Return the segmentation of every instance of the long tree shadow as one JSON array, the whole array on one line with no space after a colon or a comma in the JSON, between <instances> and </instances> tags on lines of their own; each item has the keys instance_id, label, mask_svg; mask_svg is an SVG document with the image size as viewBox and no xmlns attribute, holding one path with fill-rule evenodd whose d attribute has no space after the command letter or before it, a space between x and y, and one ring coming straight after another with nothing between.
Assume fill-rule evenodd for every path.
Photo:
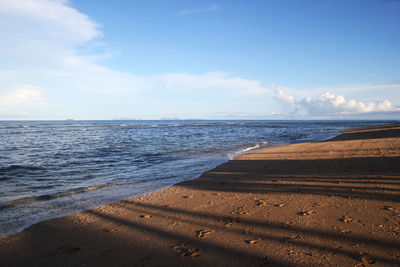
<instances>
[{"instance_id":1,"label":"long tree shadow","mask_svg":"<svg viewBox=\"0 0 400 267\"><path fill-rule=\"evenodd\" d=\"M278 194L294 192L298 194L336 196L351 198L374 199L374 200L400 202L400 157L384 158L367 158L360 158L297 160L238 160L229 162L218 167L195 180L183 182L176 185L190 188L216 191Z\"/></svg>"},{"instance_id":2,"label":"long tree shadow","mask_svg":"<svg viewBox=\"0 0 400 267\"><path fill-rule=\"evenodd\" d=\"M279 236L282 232L288 235L298 234L312 236L317 236L323 239L328 239L345 244L356 243L371 246L376 248L380 247L384 247L388 250L396 249L400 246L400 242L393 242L382 239L370 238L355 234L348 236L329 231L316 230L312 228L292 226L288 227L281 224L270 222L262 222L242 217L237 220L237 224L243 227L250 226L256 226L261 228L262 232L256 234L259 238L285 244L290 244L301 248L312 249L330 253L342 254L354 259L358 259L360 254L350 250L318 245L309 242L298 240L292 240L286 237ZM137 202L130 200L123 201L124 208L139 213L149 214L161 220L167 218L170 220L183 222L192 225L198 225L198 227L207 227L210 229L220 230L228 233L243 234L242 229L230 229L223 226L223 222L232 218L205 212L203 213L185 209L166 207L144 203ZM248 254L238 250L225 248L217 244L202 240L181 236L176 233L169 233L161 232L157 229L113 216L105 215L98 212L90 211L93 215L99 216L104 219L113 221L126 226L156 233L164 238L178 239L215 250L223 254L232 255L231 252L243 258L254 259L254 255ZM383 263L393 263L393 259L381 257L371 254L377 260ZM202 219L200 223L198 219Z\"/></svg>"},{"instance_id":3,"label":"long tree shadow","mask_svg":"<svg viewBox=\"0 0 400 267\"><path fill-rule=\"evenodd\" d=\"M284 244L289 244L297 247L344 255L359 261L360 254L356 252L349 250L314 244L310 242L301 241L279 236L273 233L280 232L288 232L292 234L298 234L314 236L316 235L323 239L328 238L344 243L352 243L356 242L364 245L368 245L376 247L384 247L390 250L400 247L400 242L391 242L358 236L347 237L326 231L319 231L307 228L300 228L298 227L288 228L278 224L270 223L261 223L257 221L247 220L242 218L237 222L242 226L250 226L257 225L268 231L256 234L259 238ZM149 232L154 234L163 239L178 240L189 243L196 246L217 252L222 257L228 257L234 255L240 258L254 263L256 257L252 254L238 248L229 248L210 241L186 236L176 232L163 231L156 227L143 224L115 216L105 214L91 210L89 213L105 220L113 222L136 230ZM223 228L222 222L228 218L206 213L199 213L187 210L168 208L158 206L125 201L128 209L136 212L149 214L162 220L167 214L169 219L176 220L201 227L205 226L211 229L221 230L227 233L243 234L243 230ZM370 254L374 259L386 264L394 264L393 259ZM268 262L277 266L291 266L290 264L280 261L275 261ZM208 223L200 223L196 222L196 217L200 217L208 220Z\"/></svg>"},{"instance_id":4,"label":"long tree shadow","mask_svg":"<svg viewBox=\"0 0 400 267\"><path fill-rule=\"evenodd\" d=\"M317 235L326 238L337 239L342 241L351 242L367 243L367 244L378 247L382 245L391 249L400 247L400 241L392 242L381 239L372 238L368 238L364 236L353 234L349 236L328 231L316 230L309 227L287 226L279 223L267 222L262 222L243 217L238 219L238 223L249 226L257 226L267 230L275 230L306 234L307 235ZM220 223L229 219L229 217L209 213L205 212L203 213L185 209L159 206L146 203L142 203L128 200L123 202L127 204L124 208L143 213L150 213L160 218L166 215L168 215L170 219L186 221L189 223L199 223L194 219L196 218L208 219L214 223L209 225L210 226L225 229ZM179 215L187 215L187 219L182 219ZM237 229L227 229L227 231L233 231L240 232ZM263 238L271 238L271 236L266 236Z\"/></svg>"},{"instance_id":5,"label":"long tree shadow","mask_svg":"<svg viewBox=\"0 0 400 267\"><path fill-rule=\"evenodd\" d=\"M143 223L139 223L125 218L120 218L117 216L109 215L91 210L87 212L101 219L115 223L118 225L122 225L136 231L148 232L164 240L168 240L171 242L181 242L184 244L188 244L196 246L200 248L216 252L222 260L225 257L230 257L234 256L236 258L245 261L241 264L249 263L247 264L253 264L260 263L259 259L253 254L237 248L222 246L216 243L188 236L178 232L161 230L160 228L154 226L150 226ZM267 261L274 266L293 266L285 261L275 259ZM144 208L146 209L131 210L152 214L150 209ZM180 216L185 213L179 212ZM382 259L383 263L386 259Z\"/></svg>"},{"instance_id":6,"label":"long tree shadow","mask_svg":"<svg viewBox=\"0 0 400 267\"><path fill-rule=\"evenodd\" d=\"M375 126L367 127L350 129L342 131L342 134L329 140L330 141L336 141L355 140L370 139L389 138L400 137L400 124L393 124L389 125Z\"/></svg>"}]
</instances>

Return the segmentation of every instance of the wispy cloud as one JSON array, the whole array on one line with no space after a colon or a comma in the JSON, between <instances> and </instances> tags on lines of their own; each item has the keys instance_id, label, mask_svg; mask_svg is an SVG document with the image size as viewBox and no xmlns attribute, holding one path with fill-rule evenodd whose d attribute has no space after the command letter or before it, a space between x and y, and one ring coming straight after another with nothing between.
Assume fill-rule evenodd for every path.
<instances>
[{"instance_id":1,"label":"wispy cloud","mask_svg":"<svg viewBox=\"0 0 400 267\"><path fill-rule=\"evenodd\" d=\"M67 42L77 44L83 43L101 35L99 29L100 25L94 22L86 15L81 13L68 5L68 1L64 0L20 0L18 1L0 1L0 14L6 15L8 20L13 20L14 24L5 24L11 29L7 33L14 37L20 35L22 30L29 37L44 38L54 40L52 41ZM21 27L29 21L33 27L25 29ZM34 31L39 27L43 31Z\"/></svg>"},{"instance_id":2,"label":"wispy cloud","mask_svg":"<svg viewBox=\"0 0 400 267\"><path fill-rule=\"evenodd\" d=\"M9 83L12 78L19 83L30 84L55 90L61 91L65 89L72 91L99 93L103 94L108 92L113 94L130 92L146 87L145 83L142 78L132 74L113 70L103 66L98 62L114 55L111 49L97 40L102 36L101 26L86 15L69 6L69 2L65 0L22 0L18 1L0 1L0 15L4 15L0 27L3 35L8 37L0 39L0 57L4 66L9 68L0 70L0 81L7 79ZM91 53L91 47L95 48L96 53Z\"/></svg>"},{"instance_id":3,"label":"wispy cloud","mask_svg":"<svg viewBox=\"0 0 400 267\"><path fill-rule=\"evenodd\" d=\"M45 103L45 100L42 94L42 90L41 89L31 85L22 85L14 88L6 94L0 96L0 108L6 108L24 106L40 105Z\"/></svg>"},{"instance_id":4,"label":"wispy cloud","mask_svg":"<svg viewBox=\"0 0 400 267\"><path fill-rule=\"evenodd\" d=\"M236 77L224 72L210 72L202 74L176 73L163 74L154 78L160 83L162 87L169 90L190 91L210 92L221 91L238 94L258 95L270 93L270 89L263 87L260 81L245 79L240 77Z\"/></svg>"},{"instance_id":5,"label":"wispy cloud","mask_svg":"<svg viewBox=\"0 0 400 267\"><path fill-rule=\"evenodd\" d=\"M0 81L15 82L49 88L53 90L61 90L65 87L71 90L89 91L103 93L108 90L114 93L130 91L145 87L142 79L132 74L109 69L98 63L98 61L114 56L106 46L103 52L98 40L102 35L99 24L77 10L69 6L68 1L62 0L21 0L19 1L0 1L0 16L3 15L0 29L6 38L0 38L0 57L5 68L0 70ZM97 53L91 54L90 48L95 43ZM52 80L48 79L51 74Z\"/></svg>"},{"instance_id":6,"label":"wispy cloud","mask_svg":"<svg viewBox=\"0 0 400 267\"><path fill-rule=\"evenodd\" d=\"M185 9L178 12L178 15L185 15L198 13L213 12L218 10L220 8L216 5L213 5L210 7L195 9Z\"/></svg>"}]
</instances>

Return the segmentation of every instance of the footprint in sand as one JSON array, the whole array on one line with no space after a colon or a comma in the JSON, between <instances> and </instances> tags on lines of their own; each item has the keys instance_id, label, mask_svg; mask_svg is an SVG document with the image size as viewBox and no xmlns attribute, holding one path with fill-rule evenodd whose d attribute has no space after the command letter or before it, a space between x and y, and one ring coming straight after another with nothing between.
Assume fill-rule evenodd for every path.
<instances>
[{"instance_id":1,"label":"footprint in sand","mask_svg":"<svg viewBox=\"0 0 400 267\"><path fill-rule=\"evenodd\" d=\"M285 207L285 204L283 203L278 204L272 205L275 207Z\"/></svg>"},{"instance_id":2,"label":"footprint in sand","mask_svg":"<svg viewBox=\"0 0 400 267\"><path fill-rule=\"evenodd\" d=\"M350 223L354 220L350 217L346 216L342 216L342 217L338 219L340 221L346 223Z\"/></svg>"},{"instance_id":3,"label":"footprint in sand","mask_svg":"<svg viewBox=\"0 0 400 267\"><path fill-rule=\"evenodd\" d=\"M119 230L118 227L114 228L107 230L109 229L104 229L104 232L111 233L119 232L117 231Z\"/></svg>"},{"instance_id":4,"label":"footprint in sand","mask_svg":"<svg viewBox=\"0 0 400 267\"><path fill-rule=\"evenodd\" d=\"M315 211L311 210L307 211L304 211L296 213L301 216L304 216L316 213Z\"/></svg>"},{"instance_id":5,"label":"footprint in sand","mask_svg":"<svg viewBox=\"0 0 400 267\"><path fill-rule=\"evenodd\" d=\"M149 215L145 214L147 215L139 215L138 218L143 219L148 219L152 217L153 216Z\"/></svg>"},{"instance_id":6,"label":"footprint in sand","mask_svg":"<svg viewBox=\"0 0 400 267\"><path fill-rule=\"evenodd\" d=\"M372 257L368 256L364 256L361 258L362 262L366 263L371 264L375 263L375 261Z\"/></svg>"},{"instance_id":7,"label":"footprint in sand","mask_svg":"<svg viewBox=\"0 0 400 267\"><path fill-rule=\"evenodd\" d=\"M204 229L206 230L200 230L196 231L197 237L198 238L204 238L209 234L213 232L214 231L208 230Z\"/></svg>"},{"instance_id":8,"label":"footprint in sand","mask_svg":"<svg viewBox=\"0 0 400 267\"><path fill-rule=\"evenodd\" d=\"M64 252L66 254L71 254L80 250L80 247L71 247L64 246L60 247L56 250Z\"/></svg>"},{"instance_id":9,"label":"footprint in sand","mask_svg":"<svg viewBox=\"0 0 400 267\"><path fill-rule=\"evenodd\" d=\"M254 228L246 228L242 231L246 234L247 234L247 235L252 233L253 231L254 233Z\"/></svg>"},{"instance_id":10,"label":"footprint in sand","mask_svg":"<svg viewBox=\"0 0 400 267\"><path fill-rule=\"evenodd\" d=\"M246 243L251 245L259 243L261 240L262 239L256 239L252 240L245 240L245 244Z\"/></svg>"},{"instance_id":11,"label":"footprint in sand","mask_svg":"<svg viewBox=\"0 0 400 267\"><path fill-rule=\"evenodd\" d=\"M172 247L172 249L178 254L176 255L184 256L197 257L201 255L201 250L199 249L186 247L186 244L182 243L183 244L177 244L177 245Z\"/></svg>"},{"instance_id":12,"label":"footprint in sand","mask_svg":"<svg viewBox=\"0 0 400 267\"><path fill-rule=\"evenodd\" d=\"M351 230L346 229L342 229L341 228L340 233L345 234L351 233Z\"/></svg>"},{"instance_id":13,"label":"footprint in sand","mask_svg":"<svg viewBox=\"0 0 400 267\"><path fill-rule=\"evenodd\" d=\"M183 198L188 199L192 199L195 197L193 195L189 195L187 196L183 196Z\"/></svg>"},{"instance_id":14,"label":"footprint in sand","mask_svg":"<svg viewBox=\"0 0 400 267\"><path fill-rule=\"evenodd\" d=\"M268 204L264 201L262 200L256 200L256 205L260 207L263 206L267 205Z\"/></svg>"},{"instance_id":15,"label":"footprint in sand","mask_svg":"<svg viewBox=\"0 0 400 267\"><path fill-rule=\"evenodd\" d=\"M233 223L236 223L240 222L240 218L238 217L227 217L223 219L224 225L225 227L229 227L232 226Z\"/></svg>"},{"instance_id":16,"label":"footprint in sand","mask_svg":"<svg viewBox=\"0 0 400 267\"><path fill-rule=\"evenodd\" d=\"M240 207L238 208L234 211L232 211L232 214L243 215L249 214L247 213L249 212L248 209L245 207Z\"/></svg>"},{"instance_id":17,"label":"footprint in sand","mask_svg":"<svg viewBox=\"0 0 400 267\"><path fill-rule=\"evenodd\" d=\"M361 257L360 259L362 263L367 264L373 264L375 263L375 259L374 259L367 254L367 253L361 251L358 253L362 256Z\"/></svg>"},{"instance_id":18,"label":"footprint in sand","mask_svg":"<svg viewBox=\"0 0 400 267\"><path fill-rule=\"evenodd\" d=\"M391 211L395 211L395 208L394 208L390 206L384 206L383 209L386 210Z\"/></svg>"}]
</instances>

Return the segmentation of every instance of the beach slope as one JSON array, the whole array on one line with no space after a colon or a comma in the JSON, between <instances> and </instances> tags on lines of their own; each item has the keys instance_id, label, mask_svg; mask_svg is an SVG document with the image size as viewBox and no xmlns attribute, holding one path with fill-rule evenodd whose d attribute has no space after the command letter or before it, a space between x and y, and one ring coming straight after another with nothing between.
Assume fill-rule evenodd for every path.
<instances>
[{"instance_id":1,"label":"beach slope","mask_svg":"<svg viewBox=\"0 0 400 267\"><path fill-rule=\"evenodd\" d=\"M0 240L0 266L218 266L400 266L400 124L346 130L337 137L327 141L296 144L258 151L240 156L205 173L195 180L181 183L157 192L107 205L73 215L41 222L15 235L5 237Z\"/></svg>"}]
</instances>

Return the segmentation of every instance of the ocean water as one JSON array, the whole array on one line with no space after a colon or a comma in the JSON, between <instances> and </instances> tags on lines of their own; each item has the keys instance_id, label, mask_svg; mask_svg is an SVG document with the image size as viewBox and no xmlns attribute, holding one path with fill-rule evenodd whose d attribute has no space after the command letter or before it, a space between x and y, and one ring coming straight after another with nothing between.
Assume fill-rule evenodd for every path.
<instances>
[{"instance_id":1,"label":"ocean water","mask_svg":"<svg viewBox=\"0 0 400 267\"><path fill-rule=\"evenodd\" d=\"M39 221L64 215L154 191L181 181L192 179L237 155L256 149L265 148L276 145L326 139L337 135L341 129L378 124L391 123L386 121L193 121L119 121L0 121L0 236L17 232Z\"/></svg>"}]
</instances>

